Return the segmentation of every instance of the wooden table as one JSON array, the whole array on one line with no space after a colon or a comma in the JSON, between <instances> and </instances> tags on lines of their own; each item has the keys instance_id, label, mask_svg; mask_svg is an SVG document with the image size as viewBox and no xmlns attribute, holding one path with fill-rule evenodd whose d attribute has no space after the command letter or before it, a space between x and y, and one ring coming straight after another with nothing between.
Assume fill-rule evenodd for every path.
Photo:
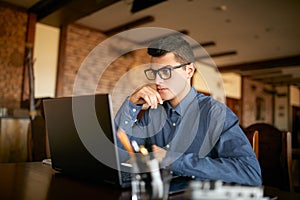
<instances>
[{"instance_id":1,"label":"wooden table","mask_svg":"<svg viewBox=\"0 0 300 200\"><path fill-rule=\"evenodd\" d=\"M130 199L130 191L113 187L110 185L98 184L81 181L64 176L55 172L50 166L42 164L41 162L30 162L28 163L4 163L0 164L0 199L3 200L17 199L43 200L78 199L87 199L91 200L96 199L123 200ZM280 199L287 200L285 199L300 200L300 194L281 191L276 189L265 187L265 195L270 196L276 196ZM170 200L183 200L185 196L182 192L182 194L174 195L169 197Z\"/></svg>"}]
</instances>

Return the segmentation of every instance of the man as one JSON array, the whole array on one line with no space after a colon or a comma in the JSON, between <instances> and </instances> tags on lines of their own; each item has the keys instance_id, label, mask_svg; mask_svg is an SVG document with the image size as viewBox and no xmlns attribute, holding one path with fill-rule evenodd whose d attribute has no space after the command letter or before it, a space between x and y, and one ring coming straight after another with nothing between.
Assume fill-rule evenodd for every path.
<instances>
[{"instance_id":1,"label":"man","mask_svg":"<svg viewBox=\"0 0 300 200\"><path fill-rule=\"evenodd\" d=\"M153 152L153 156L157 159L164 165L170 165L173 174L186 177L190 177L197 180L221 180L225 182L249 185L261 185L262 181L260 167L255 155L249 142L245 135L239 126L239 121L235 114L225 105L208 96L197 93L195 89L191 86L191 79L195 71L194 56L193 52L189 44L180 36L169 36L160 39L152 43L148 49L148 53L151 57L151 65L144 71L146 76L154 84L146 84L139 88L127 98L116 115L115 121L118 128L122 128L127 134L130 140L134 140L141 145L151 144ZM141 110L144 103L150 107L143 114L141 119L138 119L138 114Z\"/></svg>"}]
</instances>

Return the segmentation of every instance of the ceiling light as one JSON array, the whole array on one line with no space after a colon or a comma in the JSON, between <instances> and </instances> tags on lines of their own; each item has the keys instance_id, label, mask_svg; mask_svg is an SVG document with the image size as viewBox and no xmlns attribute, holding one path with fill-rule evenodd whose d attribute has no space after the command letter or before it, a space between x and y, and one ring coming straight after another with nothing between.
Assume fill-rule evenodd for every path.
<instances>
[{"instance_id":1,"label":"ceiling light","mask_svg":"<svg viewBox=\"0 0 300 200\"><path fill-rule=\"evenodd\" d=\"M222 11L226 11L227 10L227 6L225 5L219 5L221 6L217 6L216 9Z\"/></svg>"}]
</instances>

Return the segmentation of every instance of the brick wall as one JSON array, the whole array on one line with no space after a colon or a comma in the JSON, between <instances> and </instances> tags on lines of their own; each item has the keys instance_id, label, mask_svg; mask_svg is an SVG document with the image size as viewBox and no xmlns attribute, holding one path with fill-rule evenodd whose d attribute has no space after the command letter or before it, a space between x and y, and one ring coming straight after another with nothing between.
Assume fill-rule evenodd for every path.
<instances>
[{"instance_id":1,"label":"brick wall","mask_svg":"<svg viewBox=\"0 0 300 200\"><path fill-rule=\"evenodd\" d=\"M0 107L6 107L10 109L20 107L20 103L22 90L22 84L23 68L25 48L25 40L27 25L28 16L26 12L20 9L0 4L0 70Z\"/></svg>"},{"instance_id":2,"label":"brick wall","mask_svg":"<svg viewBox=\"0 0 300 200\"><path fill-rule=\"evenodd\" d=\"M63 51L63 64L60 71L64 73L61 78L59 87L63 88L61 93L56 96L68 96L101 93L109 93L113 95L114 110L117 110L124 98L129 95L132 90L133 86L128 87L129 82L121 77L130 78L125 75L132 70L131 69L144 63L149 62L149 58L144 49L137 50L126 54L123 54L122 50L132 46L132 44L126 40L109 38L100 32L89 28L74 24L72 24L67 26L65 37L66 42ZM125 83L120 84L120 81L125 81ZM139 74L143 77L143 71ZM132 79L136 77L129 77Z\"/></svg>"}]
</instances>

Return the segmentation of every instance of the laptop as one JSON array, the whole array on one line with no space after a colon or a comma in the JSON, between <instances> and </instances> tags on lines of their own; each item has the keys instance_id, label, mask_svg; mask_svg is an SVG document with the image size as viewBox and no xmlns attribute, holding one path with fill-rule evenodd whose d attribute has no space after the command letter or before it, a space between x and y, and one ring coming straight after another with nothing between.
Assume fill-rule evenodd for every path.
<instances>
[{"instance_id":1,"label":"laptop","mask_svg":"<svg viewBox=\"0 0 300 200\"><path fill-rule=\"evenodd\" d=\"M70 175L78 178L85 179L97 182L106 182L122 188L127 188L131 185L129 170L127 169L128 173L124 172L123 166L120 165L116 142L113 119L111 100L110 94L96 94L94 95L89 95L48 99L43 101L46 126L48 133L52 168L64 174Z\"/></svg>"},{"instance_id":2,"label":"laptop","mask_svg":"<svg viewBox=\"0 0 300 200\"><path fill-rule=\"evenodd\" d=\"M77 178L84 179L95 182L105 182L125 189L131 187L131 181L130 166L124 165L119 160L119 152L116 143L117 141L113 119L111 98L110 94L96 94L94 95L89 95L70 97L64 97L44 100L43 102L46 125L49 140L52 168L64 174L70 175ZM186 178L178 177L173 177L170 184L169 194L173 194L185 191L188 185Z\"/></svg>"}]
</instances>

